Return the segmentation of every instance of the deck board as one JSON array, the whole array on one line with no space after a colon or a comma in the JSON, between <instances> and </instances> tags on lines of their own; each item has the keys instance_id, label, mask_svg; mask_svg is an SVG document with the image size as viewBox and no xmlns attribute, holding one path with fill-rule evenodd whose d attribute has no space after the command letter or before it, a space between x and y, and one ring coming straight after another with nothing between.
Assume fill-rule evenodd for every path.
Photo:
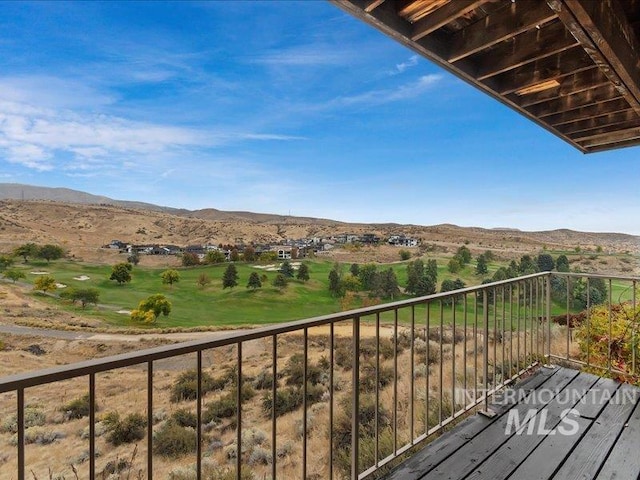
<instances>
[{"instance_id":1,"label":"deck board","mask_svg":"<svg viewBox=\"0 0 640 480\"><path fill-rule=\"evenodd\" d=\"M640 441L640 389L607 379L565 368L557 367L553 370L542 369L516 387L522 392L533 394L528 397L523 394L503 397L511 401L496 402L491 408L498 414L492 419L477 414L471 417L423 448L383 478L390 480L446 479L450 480L511 479L590 479L594 478L609 479L637 478L640 473L640 455L636 452ZM519 427L514 429L516 417L519 421ZM574 410L564 418L570 408Z\"/></svg>"}]
</instances>

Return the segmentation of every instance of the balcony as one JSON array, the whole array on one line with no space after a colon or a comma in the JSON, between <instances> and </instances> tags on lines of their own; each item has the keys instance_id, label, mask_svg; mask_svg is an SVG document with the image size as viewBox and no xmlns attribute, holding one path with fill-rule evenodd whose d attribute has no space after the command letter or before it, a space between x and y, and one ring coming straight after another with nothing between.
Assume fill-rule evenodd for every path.
<instances>
[{"instance_id":1,"label":"balcony","mask_svg":"<svg viewBox=\"0 0 640 480\"><path fill-rule=\"evenodd\" d=\"M294 322L20 374L0 379L0 403L4 424L0 478L198 478L504 478L567 478L586 469L590 474L617 471L619 464L637 476L640 462L629 450L640 435L636 420L638 389L613 379L636 377L637 278L545 272L475 287ZM178 427L193 436L184 453L166 443L165 426L178 423L177 410L194 421L190 428ZM104 432L113 411L123 418L137 412L139 421L137 437ZM72 398L86 398L85 410L70 407ZM548 432L571 428L578 427L570 436Z\"/></svg>"}]
</instances>

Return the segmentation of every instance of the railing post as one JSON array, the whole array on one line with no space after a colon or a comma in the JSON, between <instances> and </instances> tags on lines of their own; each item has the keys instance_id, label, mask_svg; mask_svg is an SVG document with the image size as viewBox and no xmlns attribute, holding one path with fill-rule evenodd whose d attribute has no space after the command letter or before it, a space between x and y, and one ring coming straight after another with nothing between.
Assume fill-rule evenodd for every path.
<instances>
[{"instance_id":1,"label":"railing post","mask_svg":"<svg viewBox=\"0 0 640 480\"><path fill-rule=\"evenodd\" d=\"M17 389L17 432L18 466L18 480L25 480L25 447L24 432L25 428L24 409L24 388Z\"/></svg>"},{"instance_id":2,"label":"railing post","mask_svg":"<svg viewBox=\"0 0 640 480\"><path fill-rule=\"evenodd\" d=\"M483 323L484 321L483 330L484 328L483 343L484 358L483 365L483 373L485 405L484 412L489 414L489 384L488 380L489 368L488 364L489 362L489 314L487 290L483 289Z\"/></svg>"},{"instance_id":3,"label":"railing post","mask_svg":"<svg viewBox=\"0 0 640 480\"><path fill-rule=\"evenodd\" d=\"M360 318L357 316L353 318L353 339L352 382L352 421L351 444L351 480L357 480L359 475L359 363L360 341Z\"/></svg>"},{"instance_id":4,"label":"railing post","mask_svg":"<svg viewBox=\"0 0 640 480\"><path fill-rule=\"evenodd\" d=\"M546 278L546 286L545 299L547 330L547 363L551 364L550 363L551 355L551 277L552 273L549 273Z\"/></svg>"},{"instance_id":5,"label":"railing post","mask_svg":"<svg viewBox=\"0 0 640 480\"><path fill-rule=\"evenodd\" d=\"M153 476L153 361L148 361L147 364L147 479L152 480Z\"/></svg>"},{"instance_id":6,"label":"railing post","mask_svg":"<svg viewBox=\"0 0 640 480\"><path fill-rule=\"evenodd\" d=\"M91 373L89 376L89 444L89 476L90 480L95 480L95 373Z\"/></svg>"}]
</instances>

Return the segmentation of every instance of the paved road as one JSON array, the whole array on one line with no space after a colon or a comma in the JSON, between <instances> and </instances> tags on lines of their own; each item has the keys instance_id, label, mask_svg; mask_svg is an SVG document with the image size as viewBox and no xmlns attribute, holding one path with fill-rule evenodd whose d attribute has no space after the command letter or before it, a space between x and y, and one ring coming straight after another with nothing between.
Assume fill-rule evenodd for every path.
<instances>
[{"instance_id":1,"label":"paved road","mask_svg":"<svg viewBox=\"0 0 640 480\"><path fill-rule=\"evenodd\" d=\"M143 339L168 339L178 341L185 341L199 339L214 339L232 332L228 330L217 332L194 332L172 333L126 334L117 334L85 332L35 328L31 327L15 325L0 324L0 333L19 335L26 335L71 340L113 341L137 342Z\"/></svg>"}]
</instances>

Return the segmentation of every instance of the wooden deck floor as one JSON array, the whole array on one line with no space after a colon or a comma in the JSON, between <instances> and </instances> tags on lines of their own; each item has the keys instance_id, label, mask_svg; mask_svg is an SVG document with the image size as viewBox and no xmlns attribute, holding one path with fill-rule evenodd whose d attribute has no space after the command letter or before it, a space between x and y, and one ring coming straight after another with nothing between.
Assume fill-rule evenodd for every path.
<instances>
[{"instance_id":1,"label":"wooden deck floor","mask_svg":"<svg viewBox=\"0 0 640 480\"><path fill-rule=\"evenodd\" d=\"M561 367L551 369L543 368L517 386L512 394L507 393L492 406L497 415L491 419L479 414L474 415L425 447L395 469L385 478L389 480L436 479L511 479L515 480L548 479L638 479L640 474L640 389L596 376ZM567 409L574 409L563 417Z\"/></svg>"}]
</instances>

